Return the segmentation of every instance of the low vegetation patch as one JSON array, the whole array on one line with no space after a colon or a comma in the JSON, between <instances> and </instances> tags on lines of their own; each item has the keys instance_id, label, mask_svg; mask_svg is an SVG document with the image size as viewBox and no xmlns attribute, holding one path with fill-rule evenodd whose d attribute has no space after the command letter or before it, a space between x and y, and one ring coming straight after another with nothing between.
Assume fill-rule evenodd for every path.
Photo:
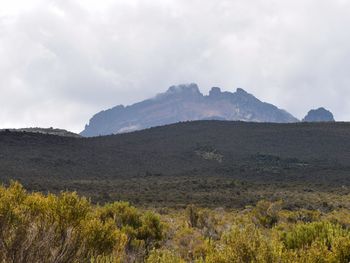
<instances>
[{"instance_id":1,"label":"low vegetation patch","mask_svg":"<svg viewBox=\"0 0 350 263\"><path fill-rule=\"evenodd\" d=\"M231 210L202 208L192 205L184 209L172 209L164 207L157 210L137 208L126 202L116 202L103 205L94 205L87 199L73 192L64 192L46 195L35 192L27 192L18 182L12 182L8 187L0 186L0 262L56 262L78 262L105 263L126 262L169 263L192 262L202 263L259 262L350 262L350 237L349 210L343 208L325 212L303 209L291 211L283 208L283 202L259 201L256 205L237 210Z\"/></svg>"}]
</instances>

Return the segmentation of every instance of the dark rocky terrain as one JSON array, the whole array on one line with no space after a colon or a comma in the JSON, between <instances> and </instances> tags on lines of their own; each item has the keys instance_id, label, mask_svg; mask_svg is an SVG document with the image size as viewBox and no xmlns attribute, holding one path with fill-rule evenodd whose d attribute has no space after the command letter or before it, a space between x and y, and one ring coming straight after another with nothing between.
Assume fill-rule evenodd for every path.
<instances>
[{"instance_id":1,"label":"dark rocky terrain","mask_svg":"<svg viewBox=\"0 0 350 263\"><path fill-rule=\"evenodd\" d=\"M56 192L67 189L77 191L92 198L93 201L127 200L140 205L184 205L191 202L211 206L241 206L265 198L269 199L288 198L295 200L295 196L313 195L323 192L349 194L350 184L350 123L299 123L287 124L253 123L222 121L198 121L181 123L124 134L89 138L76 138L24 132L0 132L0 180L5 183L12 179L18 180L31 190ZM306 199L299 200L304 205L313 205ZM319 200L313 196L312 201Z\"/></svg>"},{"instance_id":2,"label":"dark rocky terrain","mask_svg":"<svg viewBox=\"0 0 350 263\"><path fill-rule=\"evenodd\" d=\"M77 138L81 137L80 135L63 129L53 128L49 128L31 127L33 128L29 128L9 129L0 129L0 132L22 132L27 133L25 132L33 133L37 133L44 134L61 136L66 137L73 137Z\"/></svg>"},{"instance_id":3,"label":"dark rocky terrain","mask_svg":"<svg viewBox=\"0 0 350 263\"><path fill-rule=\"evenodd\" d=\"M252 95L240 88L233 92L222 92L220 88L214 87L207 96L203 95L196 84L171 86L165 93L160 94L153 98L125 107L121 105L115 107L98 113L89 121L81 135L89 137L90 136L106 135L127 132L184 121L203 120L237 120L251 122L261 122L284 123L298 122L299 120L287 112L278 108L271 104L260 101Z\"/></svg>"}]
</instances>

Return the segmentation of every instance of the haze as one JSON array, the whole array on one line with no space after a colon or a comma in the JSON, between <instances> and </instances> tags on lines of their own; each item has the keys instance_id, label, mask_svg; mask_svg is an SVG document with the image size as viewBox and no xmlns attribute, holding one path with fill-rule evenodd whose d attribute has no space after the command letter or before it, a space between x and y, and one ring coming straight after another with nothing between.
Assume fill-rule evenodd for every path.
<instances>
[{"instance_id":1,"label":"haze","mask_svg":"<svg viewBox=\"0 0 350 263\"><path fill-rule=\"evenodd\" d=\"M347 31L350 20L350 2L345 0L250 0L148 0L102 1L72 0L60 1L2 0L0 4L0 127L58 127L80 132L93 114L101 110L120 104L129 104L151 97L174 84L196 82L200 87L202 92L207 93L212 86L218 86L225 90L233 91L238 87L242 87L262 100L267 101L287 110L298 118L302 118L310 108L324 106L333 112L337 120L349 120L350 110L350 36Z\"/></svg>"}]
</instances>

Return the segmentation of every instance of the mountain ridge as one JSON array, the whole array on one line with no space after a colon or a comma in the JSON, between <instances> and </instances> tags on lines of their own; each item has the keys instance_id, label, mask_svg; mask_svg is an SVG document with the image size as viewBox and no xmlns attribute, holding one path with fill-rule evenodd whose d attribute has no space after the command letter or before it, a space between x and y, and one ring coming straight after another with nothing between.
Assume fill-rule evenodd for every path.
<instances>
[{"instance_id":1,"label":"mountain ridge","mask_svg":"<svg viewBox=\"0 0 350 263\"><path fill-rule=\"evenodd\" d=\"M288 123L299 122L299 120L285 110L279 108L272 104L261 101L253 95L238 87L235 92L221 91L220 87L214 87L210 90L208 95L203 95L196 83L190 84L183 84L169 87L167 91L159 94L154 97L128 106L118 105L114 107L100 112L94 115L81 133L81 135L88 137L102 135L114 134L127 132L184 121L190 121L211 119L236 121L259 122Z\"/></svg>"},{"instance_id":2,"label":"mountain ridge","mask_svg":"<svg viewBox=\"0 0 350 263\"><path fill-rule=\"evenodd\" d=\"M28 127L26 128L17 128L0 129L0 132L13 132L32 133L36 133L43 134L60 136L65 137L71 137L78 138L82 137L80 135L70 131L64 129L49 127L51 128L33 127Z\"/></svg>"}]
</instances>

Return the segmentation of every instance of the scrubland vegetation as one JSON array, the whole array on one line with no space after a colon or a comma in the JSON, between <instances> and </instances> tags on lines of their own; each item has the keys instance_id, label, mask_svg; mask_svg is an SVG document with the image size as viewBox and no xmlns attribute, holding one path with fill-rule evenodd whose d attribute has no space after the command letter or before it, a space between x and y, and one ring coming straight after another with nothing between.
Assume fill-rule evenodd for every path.
<instances>
[{"instance_id":1,"label":"scrubland vegetation","mask_svg":"<svg viewBox=\"0 0 350 263\"><path fill-rule=\"evenodd\" d=\"M85 139L24 132L0 132L0 180L7 186L0 186L0 263L34 262L55 263L108 263L123 262L169 263L192 262L198 263L255 262L350 262L350 186L349 182L350 162L350 125L346 123L294 124L265 124L203 121L190 123L183 123L126 134ZM26 187L14 182L10 184L10 180L17 180Z\"/></svg>"},{"instance_id":2,"label":"scrubland vegetation","mask_svg":"<svg viewBox=\"0 0 350 263\"><path fill-rule=\"evenodd\" d=\"M29 191L58 193L62 190L74 191L91 199L93 203L104 203L119 200L127 201L139 207L163 207L184 208L188 204L212 208L221 207L240 209L264 199L272 201L282 199L288 208L326 209L330 210L342 205L350 209L350 202L346 201L349 193L350 153L350 123L305 123L285 124L251 123L220 121L199 121L169 125L131 133L91 138L75 138L27 132L0 132L0 181L4 183L14 180L21 182Z\"/></svg>"},{"instance_id":3,"label":"scrubland vegetation","mask_svg":"<svg viewBox=\"0 0 350 263\"><path fill-rule=\"evenodd\" d=\"M93 204L87 199L73 192L62 192L56 195L52 194L45 195L37 192L27 192L19 183L13 182L7 187L0 186L0 254L1 262L89 262L93 263L128 262L145 262L149 263L162 262L176 263L185 262L211 262L215 263L234 262L350 262L350 210L345 208L335 208L328 211L300 209L288 210L282 201L272 202L261 200L254 205L237 210L214 209L202 208L190 205L185 209L158 208L154 209L137 208L125 202L117 202L100 205Z\"/></svg>"}]
</instances>

